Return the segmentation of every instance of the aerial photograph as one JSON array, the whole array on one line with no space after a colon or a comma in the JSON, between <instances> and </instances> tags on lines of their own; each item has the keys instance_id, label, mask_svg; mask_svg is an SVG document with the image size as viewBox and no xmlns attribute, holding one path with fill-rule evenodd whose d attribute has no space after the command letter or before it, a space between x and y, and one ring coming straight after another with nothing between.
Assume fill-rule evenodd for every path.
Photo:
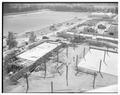
<instances>
[{"instance_id":1,"label":"aerial photograph","mask_svg":"<svg viewBox=\"0 0 120 95\"><path fill-rule=\"evenodd\" d=\"M118 2L2 2L2 64L2 93L118 93Z\"/></svg>"}]
</instances>

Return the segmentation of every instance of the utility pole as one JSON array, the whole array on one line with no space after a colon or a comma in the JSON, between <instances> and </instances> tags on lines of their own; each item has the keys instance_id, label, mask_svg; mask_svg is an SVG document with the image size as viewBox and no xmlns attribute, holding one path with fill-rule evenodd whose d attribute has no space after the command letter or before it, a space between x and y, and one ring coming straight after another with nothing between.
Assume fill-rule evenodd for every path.
<instances>
[{"instance_id":1,"label":"utility pole","mask_svg":"<svg viewBox=\"0 0 120 95\"><path fill-rule=\"evenodd\" d=\"M46 63L44 58L44 64L45 68L44 79L46 78Z\"/></svg>"},{"instance_id":2,"label":"utility pole","mask_svg":"<svg viewBox=\"0 0 120 95\"><path fill-rule=\"evenodd\" d=\"M75 43L73 41L73 48L75 52ZM74 31L74 41L75 39L75 29Z\"/></svg>"},{"instance_id":3,"label":"utility pole","mask_svg":"<svg viewBox=\"0 0 120 95\"><path fill-rule=\"evenodd\" d=\"M97 74L95 72L94 74L93 85L93 90L95 87L95 82Z\"/></svg>"},{"instance_id":4,"label":"utility pole","mask_svg":"<svg viewBox=\"0 0 120 95\"><path fill-rule=\"evenodd\" d=\"M76 68L78 64L78 55L76 55Z\"/></svg>"},{"instance_id":5,"label":"utility pole","mask_svg":"<svg viewBox=\"0 0 120 95\"><path fill-rule=\"evenodd\" d=\"M59 60L59 52L57 50L57 63Z\"/></svg>"},{"instance_id":6,"label":"utility pole","mask_svg":"<svg viewBox=\"0 0 120 95\"><path fill-rule=\"evenodd\" d=\"M102 60L100 60L99 71L99 73L103 79L103 76L101 72L101 66Z\"/></svg>"},{"instance_id":7,"label":"utility pole","mask_svg":"<svg viewBox=\"0 0 120 95\"><path fill-rule=\"evenodd\" d=\"M107 65L105 61L106 55L106 51L104 51L104 56L103 61L105 64L106 65Z\"/></svg>"},{"instance_id":8,"label":"utility pole","mask_svg":"<svg viewBox=\"0 0 120 95\"><path fill-rule=\"evenodd\" d=\"M68 87L68 65L66 65L66 84Z\"/></svg>"},{"instance_id":9,"label":"utility pole","mask_svg":"<svg viewBox=\"0 0 120 95\"><path fill-rule=\"evenodd\" d=\"M85 57L85 46L83 52L83 57L86 62Z\"/></svg>"},{"instance_id":10,"label":"utility pole","mask_svg":"<svg viewBox=\"0 0 120 95\"><path fill-rule=\"evenodd\" d=\"M51 81L51 93L53 93L53 81Z\"/></svg>"},{"instance_id":11,"label":"utility pole","mask_svg":"<svg viewBox=\"0 0 120 95\"><path fill-rule=\"evenodd\" d=\"M26 93L28 92L29 87L28 76L30 74L26 73L25 72L25 77L27 86Z\"/></svg>"},{"instance_id":12,"label":"utility pole","mask_svg":"<svg viewBox=\"0 0 120 95\"><path fill-rule=\"evenodd\" d=\"M108 50L108 46L107 49L107 54L109 57Z\"/></svg>"}]
</instances>

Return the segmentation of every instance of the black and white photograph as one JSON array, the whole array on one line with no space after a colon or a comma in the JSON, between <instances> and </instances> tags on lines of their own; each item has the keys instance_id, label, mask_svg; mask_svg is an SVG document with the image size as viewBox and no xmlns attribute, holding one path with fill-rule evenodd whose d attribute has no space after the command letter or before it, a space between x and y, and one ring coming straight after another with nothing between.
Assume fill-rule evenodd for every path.
<instances>
[{"instance_id":1,"label":"black and white photograph","mask_svg":"<svg viewBox=\"0 0 120 95\"><path fill-rule=\"evenodd\" d=\"M118 40L119 36L118 35L118 2L91 2L86 2L2 2L2 57L2 64L1 62L2 70L2 93L118 93Z\"/></svg>"}]
</instances>

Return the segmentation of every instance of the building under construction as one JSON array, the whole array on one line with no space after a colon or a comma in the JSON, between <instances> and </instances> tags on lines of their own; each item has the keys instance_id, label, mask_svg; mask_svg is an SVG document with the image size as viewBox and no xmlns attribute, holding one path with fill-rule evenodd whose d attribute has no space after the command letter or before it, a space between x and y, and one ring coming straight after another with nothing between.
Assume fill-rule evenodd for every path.
<instances>
[{"instance_id":1,"label":"building under construction","mask_svg":"<svg viewBox=\"0 0 120 95\"><path fill-rule=\"evenodd\" d=\"M51 59L51 57L55 56L57 54L58 50L66 46L65 45L65 44L57 42L45 42L41 44L29 50L28 50L25 52L17 56L18 60L16 63L20 66L24 66L23 67L20 71L14 73L10 78L12 81L15 81L24 76L27 72L31 72L35 70L36 67L40 65L41 67L44 62L44 70L46 71L45 65L47 61Z\"/></svg>"}]
</instances>

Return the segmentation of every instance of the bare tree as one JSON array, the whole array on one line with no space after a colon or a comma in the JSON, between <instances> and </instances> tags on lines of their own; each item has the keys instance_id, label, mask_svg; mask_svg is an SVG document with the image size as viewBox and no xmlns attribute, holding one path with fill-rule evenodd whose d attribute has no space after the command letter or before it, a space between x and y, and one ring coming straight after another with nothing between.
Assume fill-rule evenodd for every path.
<instances>
[{"instance_id":1,"label":"bare tree","mask_svg":"<svg viewBox=\"0 0 120 95\"><path fill-rule=\"evenodd\" d=\"M7 40L7 44L9 47L9 49L11 49L17 46L17 43L15 35L14 36L13 32L9 32Z\"/></svg>"},{"instance_id":2,"label":"bare tree","mask_svg":"<svg viewBox=\"0 0 120 95\"><path fill-rule=\"evenodd\" d=\"M32 32L30 33L29 42L31 43L35 42L36 38L36 34L35 36L34 32Z\"/></svg>"},{"instance_id":3,"label":"bare tree","mask_svg":"<svg viewBox=\"0 0 120 95\"><path fill-rule=\"evenodd\" d=\"M14 50L13 49L10 53L5 56L3 63L3 71L4 75L5 75L11 71L12 69L11 70L12 62L16 60L16 56L14 55L16 55L16 51Z\"/></svg>"}]
</instances>

